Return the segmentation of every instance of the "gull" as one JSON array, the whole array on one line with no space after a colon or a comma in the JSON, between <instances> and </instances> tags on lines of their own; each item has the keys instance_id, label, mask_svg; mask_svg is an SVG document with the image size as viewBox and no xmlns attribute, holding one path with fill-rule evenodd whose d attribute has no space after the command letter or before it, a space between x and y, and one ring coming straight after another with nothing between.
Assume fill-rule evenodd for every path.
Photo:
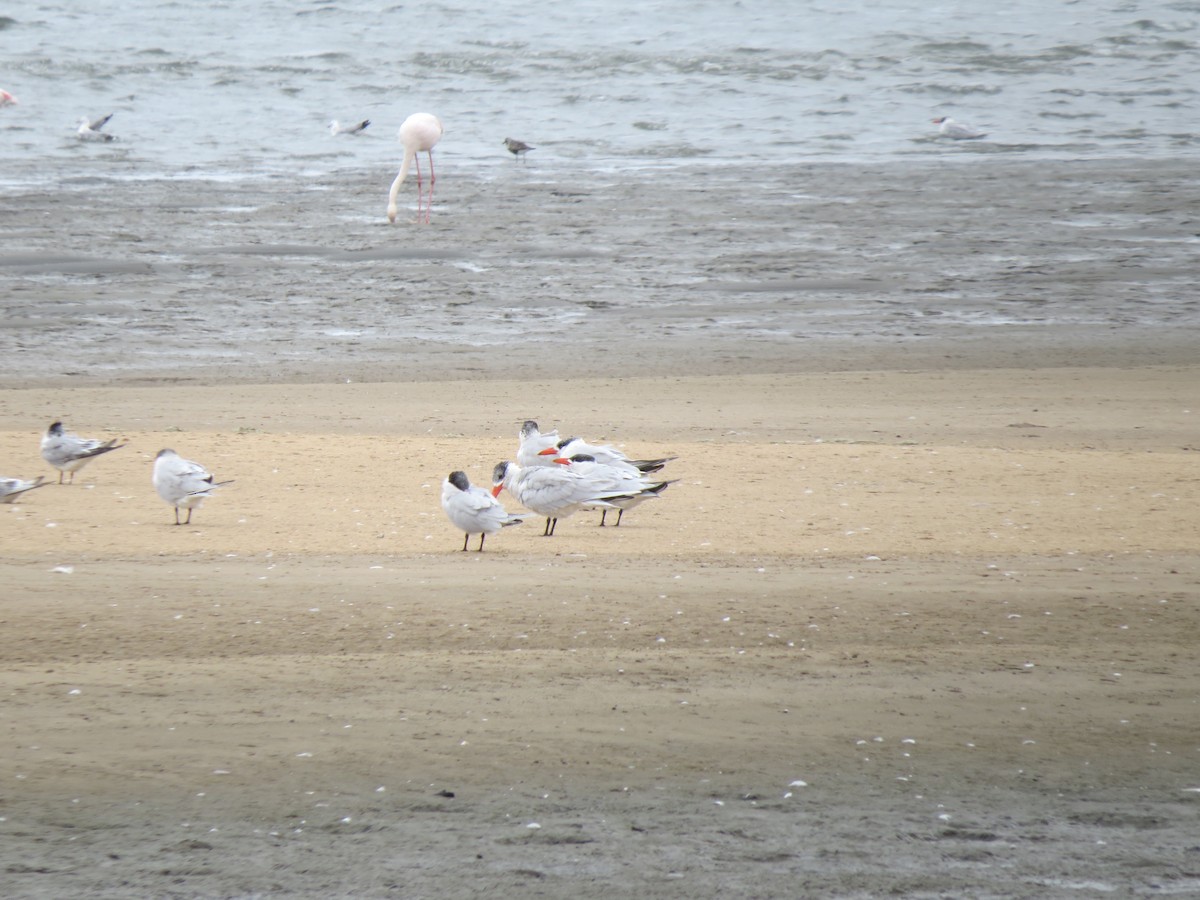
<instances>
[{"instance_id":1,"label":"gull","mask_svg":"<svg viewBox=\"0 0 1200 900\"><path fill-rule=\"evenodd\" d=\"M503 461L494 466L492 495L496 497L502 489L507 489L519 503L535 513L547 517L543 536L553 536L558 520L585 508L618 508L612 501L629 495L623 491L596 491L579 473L570 471L564 466L543 466L524 468L510 461Z\"/></svg>"},{"instance_id":2,"label":"gull","mask_svg":"<svg viewBox=\"0 0 1200 900\"><path fill-rule=\"evenodd\" d=\"M73 483L74 473L96 457L126 445L117 443L115 438L104 442L94 439L80 437L65 430L61 421L55 421L49 427L41 439L41 456L51 465L60 471L59 484L63 484L63 473L70 473L70 483Z\"/></svg>"},{"instance_id":3,"label":"gull","mask_svg":"<svg viewBox=\"0 0 1200 900\"><path fill-rule=\"evenodd\" d=\"M515 159L521 159L527 152L536 148L529 145L522 141L506 137L504 140L504 146L513 154Z\"/></svg>"},{"instance_id":4,"label":"gull","mask_svg":"<svg viewBox=\"0 0 1200 900\"><path fill-rule=\"evenodd\" d=\"M986 134L965 123L958 122L947 116L931 119L932 123L939 125L939 131L941 135L955 140L967 140L983 138Z\"/></svg>"},{"instance_id":5,"label":"gull","mask_svg":"<svg viewBox=\"0 0 1200 900\"><path fill-rule=\"evenodd\" d=\"M0 503L11 503L22 493L49 484L44 481L44 476L39 476L34 480L27 480L5 477L0 477Z\"/></svg>"},{"instance_id":6,"label":"gull","mask_svg":"<svg viewBox=\"0 0 1200 900\"><path fill-rule=\"evenodd\" d=\"M465 532L462 550L467 551L470 535L480 534L478 551L482 551L486 535L500 531L503 527L521 524L527 516L521 515L510 515L493 495L483 488L471 485L464 471L455 470L443 481L441 501L442 507L451 522Z\"/></svg>"},{"instance_id":7,"label":"gull","mask_svg":"<svg viewBox=\"0 0 1200 900\"><path fill-rule=\"evenodd\" d=\"M211 496L214 488L229 484L232 480L214 482L214 476L198 463L182 458L172 449L163 449L157 454L153 469L152 481L161 498L175 508L175 525L190 524L193 509L201 505L202 501ZM181 523L179 519L180 508L188 510L186 521Z\"/></svg>"},{"instance_id":8,"label":"gull","mask_svg":"<svg viewBox=\"0 0 1200 900\"><path fill-rule=\"evenodd\" d=\"M521 467L549 466L553 464L553 459L560 455L557 444L559 439L557 430L545 433L541 432L536 420L525 420L519 432L519 445L516 461Z\"/></svg>"},{"instance_id":9,"label":"gull","mask_svg":"<svg viewBox=\"0 0 1200 900\"><path fill-rule=\"evenodd\" d=\"M624 511L634 508L647 500L657 498L675 480L655 481L648 479L644 473L634 468L623 468L600 462L590 455L583 453L555 459L555 463L567 466L568 471L578 474L594 492L619 491L624 496L610 497L607 501L610 507L616 507L619 511L616 526L620 526ZM602 507L600 527L604 526L608 508Z\"/></svg>"},{"instance_id":10,"label":"gull","mask_svg":"<svg viewBox=\"0 0 1200 900\"><path fill-rule=\"evenodd\" d=\"M116 140L114 136L101 131L105 124L112 118L113 114L111 113L105 116L92 120L84 116L79 119L77 131L77 136L80 140L110 142Z\"/></svg>"},{"instance_id":11,"label":"gull","mask_svg":"<svg viewBox=\"0 0 1200 900\"><path fill-rule=\"evenodd\" d=\"M424 209L424 222L428 224L435 180L431 149L440 141L445 129L437 117L428 113L413 113L400 126L398 136L404 148L402 165L390 188L387 212L388 221L393 224L397 216L397 195L410 167L415 162L418 187L417 222L422 222L423 184L418 153L423 152L427 153L429 164L429 190Z\"/></svg>"},{"instance_id":12,"label":"gull","mask_svg":"<svg viewBox=\"0 0 1200 900\"><path fill-rule=\"evenodd\" d=\"M16 97L6 90L0 89L0 108L11 106L19 105L19 102Z\"/></svg>"},{"instance_id":13,"label":"gull","mask_svg":"<svg viewBox=\"0 0 1200 900\"><path fill-rule=\"evenodd\" d=\"M622 451L611 445L593 445L578 437L570 437L558 442L559 456L567 458L582 454L592 457L595 461L630 471L648 473L660 471L669 462L678 457L670 457L650 459L631 459Z\"/></svg>"},{"instance_id":14,"label":"gull","mask_svg":"<svg viewBox=\"0 0 1200 900\"><path fill-rule=\"evenodd\" d=\"M343 126L335 119L330 122L330 135L335 136L342 134L361 134L371 123L370 119L366 119L359 122Z\"/></svg>"}]
</instances>

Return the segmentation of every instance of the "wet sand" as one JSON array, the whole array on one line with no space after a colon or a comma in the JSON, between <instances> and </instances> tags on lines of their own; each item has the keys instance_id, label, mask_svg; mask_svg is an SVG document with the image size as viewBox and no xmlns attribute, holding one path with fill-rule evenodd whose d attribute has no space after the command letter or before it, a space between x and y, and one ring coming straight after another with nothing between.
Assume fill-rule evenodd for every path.
<instances>
[{"instance_id":1,"label":"wet sand","mask_svg":"<svg viewBox=\"0 0 1200 900\"><path fill-rule=\"evenodd\" d=\"M318 201L274 188L223 247L292 244L283 256L217 251L211 268L194 262L223 236L184 190L177 209L150 203L161 185L132 190L150 210L120 231L108 211L135 199L93 200L60 239L62 255L146 263L147 273L65 273L32 198L9 241L37 259L0 267L27 324L9 332L0 405L0 475L51 474L36 450L40 430L59 416L76 432L129 441L76 476L3 507L4 736L0 828L7 897L978 896L1184 895L1200 889L1200 719L1197 715L1197 383L1191 326L1067 326L915 324L897 310L893 333L805 334L797 309L780 309L792 332L759 328L775 296L746 329L664 300L696 260L745 257L740 275L703 270L703 279L795 277L801 267L783 248L790 217L776 214L777 247L762 233L667 240L653 221L628 224L626 266L577 242L588 228L613 239L615 211L589 189L573 208L506 219L509 239L556 243L556 255L511 254L485 279L475 257L402 256L405 244L503 241L502 225L458 216L450 176L431 230L382 230L373 219L318 237ZM468 553L437 505L442 477L456 467L483 483L529 417L645 455L673 455L671 489L612 528L581 512L546 539L533 520ZM166 445L235 481L179 528L150 485L151 459ZM1147 230L1136 241L1140 275L1096 279L1108 316L1122 315L1123 294L1166 295L1182 277L1187 241ZM923 252L931 271L956 254L942 243L880 264L858 244L858 273L895 295ZM357 229L395 252L366 275L323 261ZM451 339L457 314L501 318L504 299L525 302L493 344ZM915 199L848 181L823 190L879 194L902 220ZM680 197L663 216L710 221L704 193ZM317 315L364 334L319 348ZM1060 277L1043 301L1050 310L1071 302L1081 279ZM1031 228L1024 253L1080 255ZM1023 277L976 278L981 293L1032 290ZM829 252L850 257L855 220L830 232ZM755 292L700 289L729 314ZM476 209L514 184L474 183ZM385 317L389 271L405 316ZM455 282L471 304L456 314L444 292ZM571 320L560 313L587 301L612 303ZM581 254L565 264L558 222ZM130 234L159 229L144 253ZM1094 246L1127 242L1112 225ZM1154 203L1133 191L1130 216Z\"/></svg>"}]
</instances>

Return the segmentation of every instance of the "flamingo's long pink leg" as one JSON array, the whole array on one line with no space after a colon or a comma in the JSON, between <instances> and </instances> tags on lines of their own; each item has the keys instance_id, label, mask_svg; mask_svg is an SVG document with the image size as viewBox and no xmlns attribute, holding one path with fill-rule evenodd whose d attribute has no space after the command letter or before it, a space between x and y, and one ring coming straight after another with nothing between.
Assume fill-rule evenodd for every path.
<instances>
[{"instance_id":1,"label":"flamingo's long pink leg","mask_svg":"<svg viewBox=\"0 0 1200 900\"><path fill-rule=\"evenodd\" d=\"M428 202L426 210L426 222L428 223L431 209L436 178L431 151L426 152L429 160L430 178L430 184L428 198Z\"/></svg>"}]
</instances>

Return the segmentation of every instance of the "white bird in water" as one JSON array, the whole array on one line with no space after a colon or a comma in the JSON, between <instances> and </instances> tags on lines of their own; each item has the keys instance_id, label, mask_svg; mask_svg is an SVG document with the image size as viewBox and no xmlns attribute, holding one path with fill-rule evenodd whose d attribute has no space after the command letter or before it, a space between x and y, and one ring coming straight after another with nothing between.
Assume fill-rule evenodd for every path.
<instances>
[{"instance_id":1,"label":"white bird in water","mask_svg":"<svg viewBox=\"0 0 1200 900\"><path fill-rule=\"evenodd\" d=\"M443 123L435 116L428 113L413 113L400 126L398 135L404 149L403 161L398 174L391 186L387 210L388 221L394 224L397 214L397 198L400 188L406 177L409 168L415 161L418 189L417 222L422 222L423 184L418 154L423 151L427 154L429 163L429 190L424 209L424 222L429 222L435 179L435 175L431 150L440 140L444 132Z\"/></svg>"},{"instance_id":2,"label":"white bird in water","mask_svg":"<svg viewBox=\"0 0 1200 900\"><path fill-rule=\"evenodd\" d=\"M78 120L77 136L80 140L108 142L116 140L114 136L101 130L113 116L112 112L105 116L93 120L83 117Z\"/></svg>"},{"instance_id":3,"label":"white bird in water","mask_svg":"<svg viewBox=\"0 0 1200 900\"><path fill-rule=\"evenodd\" d=\"M559 439L557 430L545 433L541 432L537 422L533 420L525 420L519 432L519 445L516 460L519 465L524 468L553 465L554 458L560 455L557 444Z\"/></svg>"},{"instance_id":4,"label":"white bird in water","mask_svg":"<svg viewBox=\"0 0 1200 900\"><path fill-rule=\"evenodd\" d=\"M103 442L96 439L82 438L65 430L61 421L56 421L50 425L41 440L41 454L43 459L59 471L59 484L63 484L63 473L70 473L70 483L73 483L74 473L98 456L126 445L118 444L116 438Z\"/></svg>"},{"instance_id":5,"label":"white bird in water","mask_svg":"<svg viewBox=\"0 0 1200 900\"><path fill-rule=\"evenodd\" d=\"M16 97L6 90L0 89L0 108L11 106L19 105L19 102Z\"/></svg>"},{"instance_id":6,"label":"white bird in water","mask_svg":"<svg viewBox=\"0 0 1200 900\"><path fill-rule=\"evenodd\" d=\"M504 527L522 523L526 517L522 515L510 515L490 492L480 487L471 485L464 471L453 471L443 482L441 500L442 508L452 523L465 532L462 550L466 552L471 534L480 534L478 551L482 551L486 535L498 532Z\"/></svg>"},{"instance_id":7,"label":"white bird in water","mask_svg":"<svg viewBox=\"0 0 1200 900\"><path fill-rule=\"evenodd\" d=\"M215 483L214 476L198 463L182 458L172 449L163 449L157 455L153 469L152 481L160 497L175 508L175 525L190 524L193 509L200 506L204 499L210 497L215 488L232 483L232 479ZM188 510L186 521L181 523L179 519L180 508Z\"/></svg>"},{"instance_id":8,"label":"white bird in water","mask_svg":"<svg viewBox=\"0 0 1200 900\"><path fill-rule=\"evenodd\" d=\"M553 536L558 520L585 508L617 508L611 500L629 496L625 491L597 491L577 472L572 472L565 466L523 468L509 460L496 464L493 473L493 496L497 496L502 489L507 489L519 503L535 513L546 517L546 525L543 536Z\"/></svg>"},{"instance_id":9,"label":"white bird in water","mask_svg":"<svg viewBox=\"0 0 1200 900\"><path fill-rule=\"evenodd\" d=\"M17 497L25 492L49 484L44 481L44 476L39 476L34 480L27 480L5 477L0 477L0 503L12 503Z\"/></svg>"},{"instance_id":10,"label":"white bird in water","mask_svg":"<svg viewBox=\"0 0 1200 900\"><path fill-rule=\"evenodd\" d=\"M515 159L520 159L531 150L537 149L522 141L506 137L504 140L504 146L513 154Z\"/></svg>"},{"instance_id":11,"label":"white bird in water","mask_svg":"<svg viewBox=\"0 0 1200 900\"><path fill-rule=\"evenodd\" d=\"M967 124L958 122L947 116L931 119L932 123L939 125L939 131L942 136L956 140L971 140L985 137L986 133L978 130Z\"/></svg>"},{"instance_id":12,"label":"white bird in water","mask_svg":"<svg viewBox=\"0 0 1200 900\"><path fill-rule=\"evenodd\" d=\"M609 498L607 504L618 509L616 526L620 526L624 511L634 508L647 500L657 498L675 480L655 481L648 479L644 473L634 468L623 468L604 463L587 454L577 454L567 458L558 458L554 462L567 466L568 470L581 476L593 493L619 491L623 496ZM608 507L599 507L603 510L600 526L604 527Z\"/></svg>"},{"instance_id":13,"label":"white bird in water","mask_svg":"<svg viewBox=\"0 0 1200 900\"><path fill-rule=\"evenodd\" d=\"M360 134L371 124L371 120L367 119L348 125L340 125L337 119L330 121L330 135L335 136L342 134Z\"/></svg>"}]
</instances>

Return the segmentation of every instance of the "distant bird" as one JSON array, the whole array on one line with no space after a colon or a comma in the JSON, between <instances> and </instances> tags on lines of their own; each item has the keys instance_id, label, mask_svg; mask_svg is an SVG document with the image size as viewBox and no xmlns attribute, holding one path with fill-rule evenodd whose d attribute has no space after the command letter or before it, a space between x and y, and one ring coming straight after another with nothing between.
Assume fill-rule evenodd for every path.
<instances>
[{"instance_id":1,"label":"distant bird","mask_svg":"<svg viewBox=\"0 0 1200 900\"><path fill-rule=\"evenodd\" d=\"M0 503L11 503L22 493L49 484L44 481L44 476L38 476L37 480L23 480L14 478L0 477Z\"/></svg>"},{"instance_id":2,"label":"distant bird","mask_svg":"<svg viewBox=\"0 0 1200 900\"><path fill-rule=\"evenodd\" d=\"M518 159L531 150L536 149L522 141L506 137L504 140L504 146Z\"/></svg>"},{"instance_id":3,"label":"distant bird","mask_svg":"<svg viewBox=\"0 0 1200 900\"><path fill-rule=\"evenodd\" d=\"M77 136L80 140L91 141L110 142L116 140L114 136L101 130L113 116L112 112L105 116L93 120L83 117L78 120Z\"/></svg>"},{"instance_id":4,"label":"distant bird","mask_svg":"<svg viewBox=\"0 0 1200 900\"><path fill-rule=\"evenodd\" d=\"M98 456L124 446L113 439L103 442L95 439L81 438L74 434L65 431L61 421L56 421L49 426L41 441L41 456L51 465L60 471L59 484L63 484L63 472L70 473L70 483L73 483L74 473Z\"/></svg>"},{"instance_id":5,"label":"distant bird","mask_svg":"<svg viewBox=\"0 0 1200 900\"><path fill-rule=\"evenodd\" d=\"M330 122L330 135L335 136L342 134L360 134L372 123L368 118L357 123L343 126L335 119Z\"/></svg>"},{"instance_id":6,"label":"distant bird","mask_svg":"<svg viewBox=\"0 0 1200 900\"><path fill-rule=\"evenodd\" d=\"M939 117L931 120L933 124L939 125L939 131L942 136L956 140L970 140L986 137L986 133L982 132L967 124L958 122L949 117Z\"/></svg>"},{"instance_id":7,"label":"distant bird","mask_svg":"<svg viewBox=\"0 0 1200 900\"><path fill-rule=\"evenodd\" d=\"M462 550L466 552L471 534L480 534L478 551L482 551L486 535L500 531L503 527L520 524L527 518L523 515L510 515L490 492L480 487L471 485L465 473L461 471L453 471L442 484L441 506L451 522L465 532Z\"/></svg>"},{"instance_id":8,"label":"distant bird","mask_svg":"<svg viewBox=\"0 0 1200 900\"><path fill-rule=\"evenodd\" d=\"M232 480L214 482L214 476L198 463L182 458L172 449L163 449L157 455L153 469L152 481L160 497L175 508L175 525L190 524L193 509L200 506L203 500L211 496L213 489L232 483ZM186 521L181 523L179 519L180 508L188 510Z\"/></svg>"},{"instance_id":9,"label":"distant bird","mask_svg":"<svg viewBox=\"0 0 1200 900\"><path fill-rule=\"evenodd\" d=\"M11 106L19 105L17 98L7 91L0 88L0 108Z\"/></svg>"},{"instance_id":10,"label":"distant bird","mask_svg":"<svg viewBox=\"0 0 1200 900\"><path fill-rule=\"evenodd\" d=\"M401 124L398 135L404 149L402 165L391 186L387 210L388 221L394 224L397 214L397 195L411 165L415 160L418 188L417 222L422 222L423 185L418 153L426 152L429 163L429 190L424 212L424 222L429 222L435 179L435 175L431 150L440 140L444 132L443 123L435 116L428 113L414 113Z\"/></svg>"}]
</instances>

